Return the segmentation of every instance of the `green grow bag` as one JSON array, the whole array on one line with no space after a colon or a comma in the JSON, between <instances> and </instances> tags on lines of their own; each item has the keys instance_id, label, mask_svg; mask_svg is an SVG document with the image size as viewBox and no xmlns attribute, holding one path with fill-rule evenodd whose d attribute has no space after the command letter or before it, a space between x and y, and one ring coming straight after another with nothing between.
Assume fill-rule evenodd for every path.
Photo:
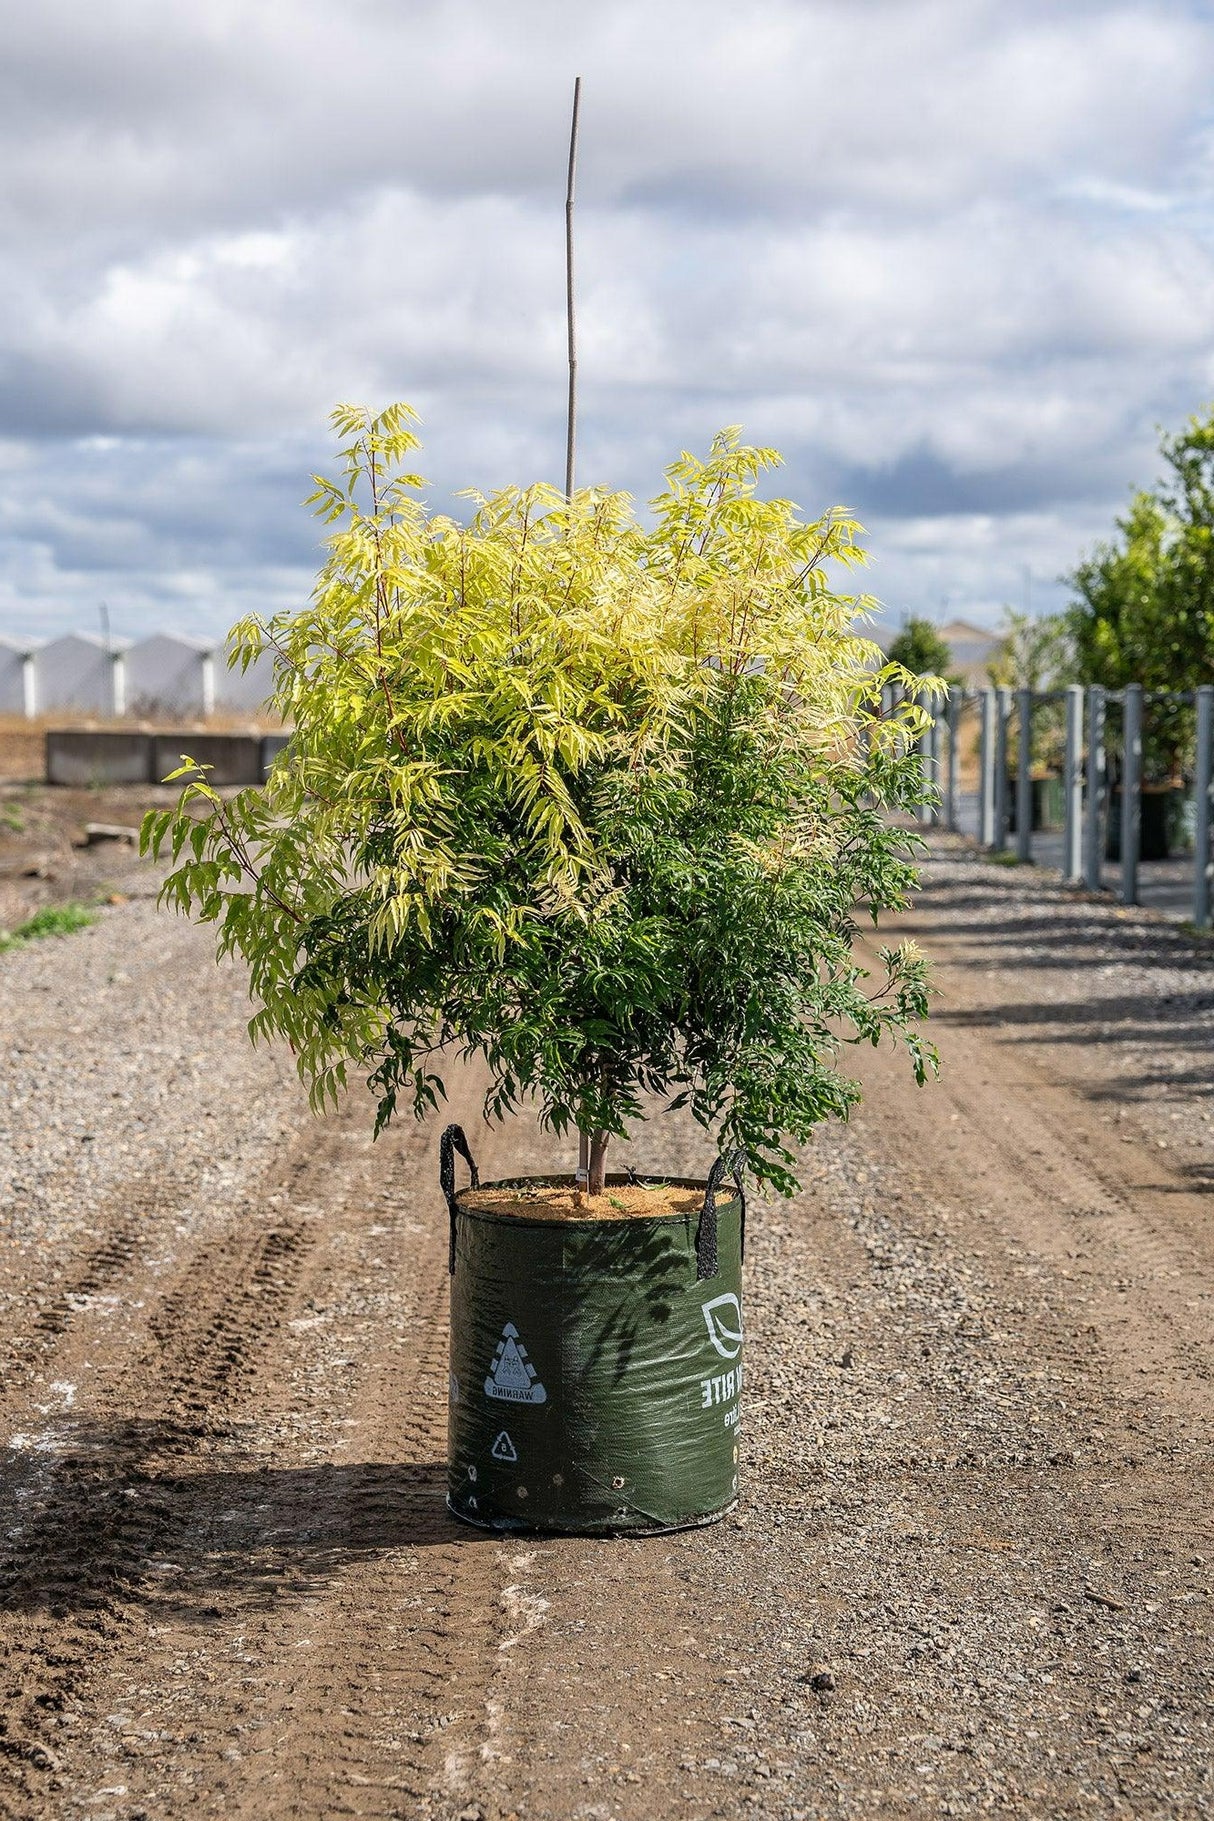
<instances>
[{"instance_id":1,"label":"green grow bag","mask_svg":"<svg viewBox=\"0 0 1214 1821\"><path fill-rule=\"evenodd\" d=\"M1031 832L1047 832L1060 830L1063 826L1065 813L1064 784L1061 777L1051 775L1031 777ZM1008 832L1017 832L1017 810L1018 780L1016 774L1010 772L1007 778Z\"/></svg>"},{"instance_id":2,"label":"green grow bag","mask_svg":"<svg viewBox=\"0 0 1214 1821\"><path fill-rule=\"evenodd\" d=\"M641 1182L702 1190L703 1205L693 1213L583 1220L532 1218L469 1208L454 1186L454 1150L468 1161L474 1189L572 1185L572 1177L527 1178L481 1185L461 1128L443 1133L440 1173L451 1221L451 1350L448 1505L457 1518L493 1530L603 1534L664 1531L714 1522L736 1503L742 1359L741 1275L745 1213L740 1157L718 1160L707 1183L664 1177L610 1176L607 1187ZM718 1200L718 1192L730 1171L734 1185Z\"/></svg>"},{"instance_id":3,"label":"green grow bag","mask_svg":"<svg viewBox=\"0 0 1214 1821\"><path fill-rule=\"evenodd\" d=\"M1146 862L1182 856L1193 852L1195 843L1196 805L1194 798L1186 785L1143 785L1140 802L1139 860ZM1105 852L1107 860L1118 861L1121 856L1121 789L1115 785L1110 790Z\"/></svg>"}]
</instances>

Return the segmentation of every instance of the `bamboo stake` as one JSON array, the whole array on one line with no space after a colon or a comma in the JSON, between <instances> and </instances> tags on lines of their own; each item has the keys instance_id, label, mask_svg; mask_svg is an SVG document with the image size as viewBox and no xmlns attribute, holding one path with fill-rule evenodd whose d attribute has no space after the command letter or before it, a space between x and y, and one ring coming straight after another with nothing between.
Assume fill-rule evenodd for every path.
<instances>
[{"instance_id":1,"label":"bamboo stake","mask_svg":"<svg viewBox=\"0 0 1214 1821\"><path fill-rule=\"evenodd\" d=\"M576 420L576 379L577 369L574 282L574 252L573 229L581 76L575 78L572 112L565 211L566 223L566 300L567 304L568 378L567 433L565 492L569 500L574 490Z\"/></svg>"},{"instance_id":2,"label":"bamboo stake","mask_svg":"<svg viewBox=\"0 0 1214 1821\"><path fill-rule=\"evenodd\" d=\"M565 213L566 231L566 283L568 374L567 427L565 488L567 501L572 499L575 475L576 403L576 376L577 372L573 226L581 76L575 78L571 124ZM590 1139L587 1133L579 1131L579 1148L576 1187L579 1202L586 1189L589 1175Z\"/></svg>"}]
</instances>

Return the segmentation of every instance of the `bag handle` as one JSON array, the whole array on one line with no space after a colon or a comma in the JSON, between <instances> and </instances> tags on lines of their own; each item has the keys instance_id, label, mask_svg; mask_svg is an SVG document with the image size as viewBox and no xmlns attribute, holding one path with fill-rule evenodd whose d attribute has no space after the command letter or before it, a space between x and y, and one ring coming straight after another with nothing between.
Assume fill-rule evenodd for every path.
<instances>
[{"instance_id":1,"label":"bag handle","mask_svg":"<svg viewBox=\"0 0 1214 1821\"><path fill-rule=\"evenodd\" d=\"M719 1266L718 1251L718 1224L716 1196L727 1174L732 1176L741 1206L740 1241L742 1255L744 1259L746 1202L743 1175L746 1159L745 1151L739 1148L730 1153L719 1154L712 1166L707 1180L703 1207L696 1234L697 1281L704 1281L717 1275Z\"/></svg>"},{"instance_id":2,"label":"bag handle","mask_svg":"<svg viewBox=\"0 0 1214 1821\"><path fill-rule=\"evenodd\" d=\"M479 1174L462 1127L456 1122L445 1127L440 1140L440 1158L439 1183L447 1203L449 1215L449 1275L454 1275L456 1254L456 1219L458 1207L455 1191L455 1171L454 1152L458 1151L469 1167L472 1188L479 1188Z\"/></svg>"}]
</instances>

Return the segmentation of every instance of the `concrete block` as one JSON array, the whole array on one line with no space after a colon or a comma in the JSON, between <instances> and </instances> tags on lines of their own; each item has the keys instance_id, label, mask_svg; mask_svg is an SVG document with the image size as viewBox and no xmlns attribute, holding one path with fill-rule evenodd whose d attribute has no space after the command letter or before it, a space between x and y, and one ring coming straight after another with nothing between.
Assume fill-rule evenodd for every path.
<instances>
[{"instance_id":1,"label":"concrete block","mask_svg":"<svg viewBox=\"0 0 1214 1821\"><path fill-rule=\"evenodd\" d=\"M98 784L148 783L153 780L152 755L153 740L149 734L135 731L63 729L46 731L46 780L52 784L82 787Z\"/></svg>"},{"instance_id":2,"label":"concrete block","mask_svg":"<svg viewBox=\"0 0 1214 1821\"><path fill-rule=\"evenodd\" d=\"M205 775L212 785L240 786L260 784L263 780L261 741L260 736L196 732L158 733L152 737L152 776L157 783L179 767L183 754L212 769Z\"/></svg>"}]
</instances>

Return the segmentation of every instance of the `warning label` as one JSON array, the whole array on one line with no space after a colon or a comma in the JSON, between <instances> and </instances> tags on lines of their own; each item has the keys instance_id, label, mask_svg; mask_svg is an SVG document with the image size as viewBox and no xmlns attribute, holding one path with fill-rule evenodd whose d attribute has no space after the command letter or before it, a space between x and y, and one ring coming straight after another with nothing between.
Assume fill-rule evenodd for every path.
<instances>
[{"instance_id":1,"label":"warning label","mask_svg":"<svg viewBox=\"0 0 1214 1821\"><path fill-rule=\"evenodd\" d=\"M515 1463L518 1458L517 1452L511 1438L507 1432L503 1430L497 1437L492 1446L491 1451L492 1457L500 1461Z\"/></svg>"},{"instance_id":2,"label":"warning label","mask_svg":"<svg viewBox=\"0 0 1214 1821\"><path fill-rule=\"evenodd\" d=\"M547 1393L529 1360L514 1323L507 1322L497 1346L490 1374L485 1381L484 1388L488 1397L520 1404L543 1404L547 1398Z\"/></svg>"}]
</instances>

